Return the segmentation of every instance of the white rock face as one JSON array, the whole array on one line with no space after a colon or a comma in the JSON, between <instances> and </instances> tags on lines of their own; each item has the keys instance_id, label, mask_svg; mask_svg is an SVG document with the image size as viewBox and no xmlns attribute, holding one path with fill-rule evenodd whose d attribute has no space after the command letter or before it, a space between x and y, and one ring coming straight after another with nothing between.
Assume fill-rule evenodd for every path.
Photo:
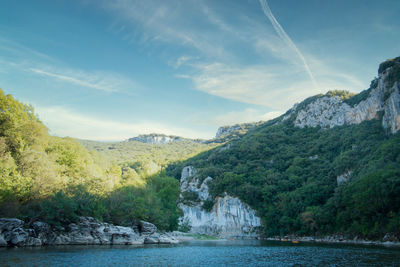
<instances>
[{"instance_id":1,"label":"white rock face","mask_svg":"<svg viewBox=\"0 0 400 267\"><path fill-rule=\"evenodd\" d=\"M208 177L200 184L199 179L193 176L196 173L194 167L188 166L183 169L181 179L181 192L192 191L197 193L199 197L199 202L194 205L180 204L180 208L184 211L184 215L181 219L181 223L187 222L191 227L190 232L195 233L204 234L226 238L230 237L243 238L256 238L262 226L260 218L256 216L256 212L238 198L227 195L217 198L210 213L202 209L203 202L210 199L208 188L208 183L212 181L212 177ZM189 173L193 175L188 175Z\"/></svg>"},{"instance_id":2,"label":"white rock face","mask_svg":"<svg viewBox=\"0 0 400 267\"><path fill-rule=\"evenodd\" d=\"M226 135L230 133L241 129L242 128L238 125L235 125L231 126L225 126L219 127L216 134L216 138L220 137L221 136Z\"/></svg>"},{"instance_id":3,"label":"white rock face","mask_svg":"<svg viewBox=\"0 0 400 267\"><path fill-rule=\"evenodd\" d=\"M400 130L400 99L399 84L397 81L390 90L394 91L386 101L386 103L384 107L383 126L385 129L389 129L393 134Z\"/></svg>"},{"instance_id":4,"label":"white rock face","mask_svg":"<svg viewBox=\"0 0 400 267\"><path fill-rule=\"evenodd\" d=\"M308 105L305 109L299 111L295 120L295 126L302 128L306 126L314 127L319 126L327 128L331 128L335 126L341 126L345 124L358 124L365 120L370 120L377 117L378 111L382 110L382 104L380 100L381 96L379 90L375 89L370 92L370 97L353 107L343 102L338 96L332 97L325 96L316 100Z\"/></svg>"},{"instance_id":5,"label":"white rock face","mask_svg":"<svg viewBox=\"0 0 400 267\"><path fill-rule=\"evenodd\" d=\"M340 185L340 184L348 182L352 174L352 170L348 171L338 176L337 177L337 184Z\"/></svg>"},{"instance_id":6,"label":"white rock face","mask_svg":"<svg viewBox=\"0 0 400 267\"><path fill-rule=\"evenodd\" d=\"M138 141L143 143L156 144L167 144L172 142L176 142L183 141L186 139L176 136L169 136L161 134L151 134L147 135L141 135L132 138L128 140L131 141Z\"/></svg>"},{"instance_id":7,"label":"white rock face","mask_svg":"<svg viewBox=\"0 0 400 267\"><path fill-rule=\"evenodd\" d=\"M378 117L378 111L384 111L382 126L393 134L400 130L400 98L398 82L395 82L392 88L388 88L387 76L391 69L390 67L383 73L379 75L377 86L371 90L368 98L364 100L352 107L343 101L337 96L333 97L324 96L314 101L298 112L294 122L295 126L302 128L307 126L312 127L320 126L326 128L330 128L347 124L358 124L366 120L370 120ZM389 97L384 100L384 95L390 92ZM295 111L296 107L291 110Z\"/></svg>"}]
</instances>

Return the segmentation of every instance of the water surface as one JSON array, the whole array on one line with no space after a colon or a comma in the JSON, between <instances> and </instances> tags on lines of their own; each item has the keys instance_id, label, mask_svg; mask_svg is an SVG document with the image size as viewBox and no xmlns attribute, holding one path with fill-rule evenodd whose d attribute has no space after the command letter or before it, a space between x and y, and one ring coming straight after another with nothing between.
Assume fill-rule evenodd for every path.
<instances>
[{"instance_id":1,"label":"water surface","mask_svg":"<svg viewBox=\"0 0 400 267\"><path fill-rule=\"evenodd\" d=\"M116 246L67 246L36 248L8 248L0 249L0 266L6 266L400 266L400 248L392 248L364 246L309 244L304 243L296 244L266 241L193 241L176 245Z\"/></svg>"}]
</instances>

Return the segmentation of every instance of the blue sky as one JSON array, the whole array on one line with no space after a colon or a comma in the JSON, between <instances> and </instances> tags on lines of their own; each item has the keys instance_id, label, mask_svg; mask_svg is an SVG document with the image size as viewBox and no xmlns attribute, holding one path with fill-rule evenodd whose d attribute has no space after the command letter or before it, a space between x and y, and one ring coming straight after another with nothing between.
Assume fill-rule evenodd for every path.
<instances>
[{"instance_id":1,"label":"blue sky","mask_svg":"<svg viewBox=\"0 0 400 267\"><path fill-rule=\"evenodd\" d=\"M158 1L148 0L95 0L75 1L53 0L17 1L5 0L0 11L0 88L24 102L33 104L38 115L54 135L97 140L122 140L139 134L156 132L195 138L212 138L219 126L243 122L265 120L275 117L306 97L333 89L344 89L356 92L366 89L375 76L380 62L400 55L400 0L353 0L349 1L291 0L213 0Z\"/></svg>"}]
</instances>

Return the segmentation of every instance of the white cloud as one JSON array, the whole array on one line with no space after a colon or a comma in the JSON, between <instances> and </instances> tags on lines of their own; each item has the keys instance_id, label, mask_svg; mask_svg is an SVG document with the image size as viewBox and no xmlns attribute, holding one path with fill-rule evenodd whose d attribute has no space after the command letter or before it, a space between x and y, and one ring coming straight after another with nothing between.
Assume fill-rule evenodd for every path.
<instances>
[{"instance_id":1,"label":"white cloud","mask_svg":"<svg viewBox=\"0 0 400 267\"><path fill-rule=\"evenodd\" d=\"M205 56L224 57L229 57L229 53L221 42L216 42L216 38L221 38L221 33L207 28L201 28L205 25L212 26L218 25L219 29L228 31L229 27L222 20L217 17L199 1L164 1L156 0L152 1L130 0L117 0L115 1L103 1L103 7L107 10L118 14L118 22L114 22L112 29L116 34L120 34L124 39L134 43L141 42L149 42L156 41L193 49L193 48ZM197 24L197 22L203 24L202 26Z\"/></svg>"},{"instance_id":2,"label":"white cloud","mask_svg":"<svg viewBox=\"0 0 400 267\"><path fill-rule=\"evenodd\" d=\"M36 68L29 68L28 70L36 74L54 79L61 82L65 82L73 84L107 92L114 92L118 91L122 88L131 87L137 87L134 83L121 75L102 71L92 71L90 72L81 70L65 69L57 69L48 66L48 67L44 69ZM48 69L53 69L50 71L46 70Z\"/></svg>"},{"instance_id":3,"label":"white cloud","mask_svg":"<svg viewBox=\"0 0 400 267\"><path fill-rule=\"evenodd\" d=\"M209 138L210 134L173 126L157 122L120 122L113 120L109 120L97 117L84 115L61 106L52 106L50 107L39 107L35 109L41 119L50 130L52 134L63 137L66 136L85 139L104 141L116 141L125 140L139 134L160 133L171 135L177 135L190 138Z\"/></svg>"},{"instance_id":4,"label":"white cloud","mask_svg":"<svg viewBox=\"0 0 400 267\"><path fill-rule=\"evenodd\" d=\"M118 73L106 70L85 70L68 66L61 62L43 53L34 50L11 40L5 39L0 37L0 52L4 51L8 53L4 55L0 54L0 62L3 66L4 70L8 70L12 69L22 72L27 72L39 76L48 78L61 83L66 83L81 87L90 88L107 92L128 91L131 89L137 89L141 87L138 83L127 77Z\"/></svg>"},{"instance_id":5,"label":"white cloud","mask_svg":"<svg viewBox=\"0 0 400 267\"><path fill-rule=\"evenodd\" d=\"M245 13L239 14L233 21L231 15L230 8L234 8L235 4L229 5L221 11L197 1L160 1L118 0L111 3L107 1L104 5L106 9L117 13L121 19L120 23L126 25L124 32L134 34L134 38L138 38L137 32L142 32L142 39L146 42L161 42L174 45L174 52L176 47L193 48L198 51L190 50L185 50L173 60L169 60L169 66L179 70L175 77L186 78L193 81L195 89L230 100L252 104L266 106L275 110L284 110L307 97L333 89L346 89L359 92L365 85L351 75L344 73L339 69L334 69L327 65L310 52L312 47L299 42L295 45L267 7L266 13L273 25L267 23L260 17L246 17ZM249 53L240 54L235 50L239 47L247 48ZM257 55L257 60L247 58L249 54ZM318 81L318 88L316 86L314 75Z\"/></svg>"},{"instance_id":6,"label":"white cloud","mask_svg":"<svg viewBox=\"0 0 400 267\"><path fill-rule=\"evenodd\" d=\"M318 60L313 60L312 63L318 71L317 73L320 78L320 88L316 89L310 80L305 77L303 68L296 65L291 65L285 66L280 64L276 65L270 65L236 66L219 63L193 65L198 71L192 75L184 74L176 77L192 79L196 89L206 92L210 94L240 102L259 105L282 111L290 108L293 104L313 95L326 92L333 89L348 90L357 92L363 88L363 83L350 75L344 74L331 69L321 64Z\"/></svg>"},{"instance_id":7,"label":"white cloud","mask_svg":"<svg viewBox=\"0 0 400 267\"><path fill-rule=\"evenodd\" d=\"M173 62L169 62L169 65L175 68L176 69L183 65L187 62L194 59L192 58L194 57L188 56L181 56Z\"/></svg>"},{"instance_id":8,"label":"white cloud","mask_svg":"<svg viewBox=\"0 0 400 267\"><path fill-rule=\"evenodd\" d=\"M257 65L245 67L237 66L236 67L220 63L197 65L198 72L190 76L193 80L196 88L207 93L236 101L264 106L278 110L283 110L289 107L298 100L298 96L293 99L292 95L298 90L301 90L301 95L308 96L313 87L311 82L302 80L298 77L303 75L296 68L290 67Z\"/></svg>"}]
</instances>

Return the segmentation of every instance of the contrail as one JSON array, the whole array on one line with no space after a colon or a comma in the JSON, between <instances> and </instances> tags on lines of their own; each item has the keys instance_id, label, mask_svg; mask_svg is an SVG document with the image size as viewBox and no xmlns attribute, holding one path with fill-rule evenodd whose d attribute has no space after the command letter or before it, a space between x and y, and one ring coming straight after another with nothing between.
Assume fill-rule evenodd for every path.
<instances>
[{"instance_id":1,"label":"contrail","mask_svg":"<svg viewBox=\"0 0 400 267\"><path fill-rule=\"evenodd\" d=\"M279 23L276 19L271 10L266 0L259 0L260 3L264 13L268 18L272 24L275 30L279 36L290 48L294 50L303 63L304 67L306 70L316 90L317 88L318 90L318 86L313 74L305 58L297 47L291 39L287 34Z\"/></svg>"}]
</instances>

